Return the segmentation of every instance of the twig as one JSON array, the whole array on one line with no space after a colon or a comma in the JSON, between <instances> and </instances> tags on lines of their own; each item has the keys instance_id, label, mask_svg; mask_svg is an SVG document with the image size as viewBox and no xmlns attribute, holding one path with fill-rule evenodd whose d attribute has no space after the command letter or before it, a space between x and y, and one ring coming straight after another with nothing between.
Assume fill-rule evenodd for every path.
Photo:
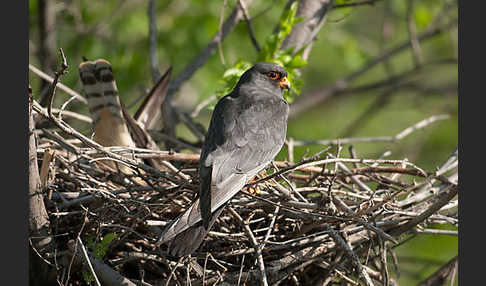
<instances>
[{"instance_id":1,"label":"twig","mask_svg":"<svg viewBox=\"0 0 486 286\"><path fill-rule=\"evenodd\" d=\"M273 231L275 222L277 217L280 210L280 202L275 208L269 227L264 239L260 245L260 251L262 251L264 249L265 245L269 238L272 231Z\"/></svg>"},{"instance_id":2,"label":"twig","mask_svg":"<svg viewBox=\"0 0 486 286\"><path fill-rule=\"evenodd\" d=\"M80 237L81 236L77 236L77 240L84 258L85 258L86 262L88 265L89 269L95 280L96 284L96 285L101 286L101 284L94 270L87 253L85 248Z\"/></svg>"},{"instance_id":3,"label":"twig","mask_svg":"<svg viewBox=\"0 0 486 286\"><path fill-rule=\"evenodd\" d=\"M257 241L247 223L245 223L241 217L233 208L229 207L228 208L228 209L231 213L242 225L249 238L249 239L255 250L255 251L260 272L260 279L261 285L266 286L268 286L268 283L266 275L264 263L262 253Z\"/></svg>"},{"instance_id":4,"label":"twig","mask_svg":"<svg viewBox=\"0 0 486 286\"><path fill-rule=\"evenodd\" d=\"M320 90L314 94L309 94L301 96L292 104L288 118L292 118L306 109L314 106L327 99L344 91L353 81L367 72L380 63L398 54L411 47L411 42L408 40L393 48L382 53L369 62L364 66L344 77L338 80L330 86ZM429 40L439 35L443 32L457 25L457 19L454 19L445 25L428 29L417 37L419 41Z\"/></svg>"},{"instance_id":5,"label":"twig","mask_svg":"<svg viewBox=\"0 0 486 286\"><path fill-rule=\"evenodd\" d=\"M55 83L57 84L55 85L68 94L74 97L78 100L86 104L87 104L87 99L78 93L61 83ZM51 83L54 81L54 78L46 74L31 64L29 64L29 69L41 78Z\"/></svg>"},{"instance_id":6,"label":"twig","mask_svg":"<svg viewBox=\"0 0 486 286\"><path fill-rule=\"evenodd\" d=\"M152 71L152 78L154 83L157 83L160 77L160 73L158 65L157 46L157 35L156 12L156 0L150 0L148 4L148 9L147 11L149 19L149 46L150 64Z\"/></svg>"},{"instance_id":7,"label":"twig","mask_svg":"<svg viewBox=\"0 0 486 286\"><path fill-rule=\"evenodd\" d=\"M204 65L204 64L209 58L217 49L217 44L219 40L224 40L227 35L231 32L236 24L240 22L243 18L243 14L239 8L235 7L230 15L227 17L222 26L222 30L215 35L204 49L196 56L194 60L187 65L174 79L170 84L168 91L167 100L171 101L174 94L180 87L185 81L189 80L198 69ZM247 8L254 0L245 0L244 3Z\"/></svg>"},{"instance_id":8,"label":"twig","mask_svg":"<svg viewBox=\"0 0 486 286\"><path fill-rule=\"evenodd\" d=\"M224 9L226 8L227 4L227 0L223 0L223 4L220 11L219 23L219 27L217 37L218 54L222 65L223 65L224 68L226 66L222 48L222 43L221 45L222 39L222 29L224 14Z\"/></svg>"},{"instance_id":9,"label":"twig","mask_svg":"<svg viewBox=\"0 0 486 286\"><path fill-rule=\"evenodd\" d=\"M412 231L414 232L413 233L420 234L424 234L441 235L445 235L458 236L458 231L452 230L433 229L416 229Z\"/></svg>"},{"instance_id":10,"label":"twig","mask_svg":"<svg viewBox=\"0 0 486 286\"><path fill-rule=\"evenodd\" d=\"M213 94L214 95L212 95L198 104L190 114L190 117L193 118L197 117L202 109L208 105L212 102L217 99L217 96Z\"/></svg>"},{"instance_id":11,"label":"twig","mask_svg":"<svg viewBox=\"0 0 486 286\"><path fill-rule=\"evenodd\" d=\"M58 118L62 121L61 114L67 117L71 117L71 118L79 120L91 124L93 121L91 117L68 110L64 110L56 108L52 108L53 115L54 114L58 113ZM37 101L36 104L38 104Z\"/></svg>"},{"instance_id":12,"label":"twig","mask_svg":"<svg viewBox=\"0 0 486 286\"><path fill-rule=\"evenodd\" d=\"M368 137L341 138L337 139L324 140L302 141L298 141L294 140L293 143L295 146L318 145L337 145L338 143L342 144L346 144L362 142L395 142L399 141L403 139L412 133L417 130L422 129L433 123L437 121L445 120L450 118L450 116L446 114L442 114L438 115L434 115L427 118L418 122L412 126L408 127L394 136Z\"/></svg>"},{"instance_id":13,"label":"twig","mask_svg":"<svg viewBox=\"0 0 486 286\"><path fill-rule=\"evenodd\" d=\"M63 51L61 47L60 50L62 61L61 66L59 70L55 72L55 76L52 83L51 84L48 95L47 96L47 100L48 104L47 109L49 117L53 118L52 109L53 100L56 89L56 87L60 77L61 76L65 73L66 73L66 69L68 68L67 61Z\"/></svg>"},{"instance_id":14,"label":"twig","mask_svg":"<svg viewBox=\"0 0 486 286\"><path fill-rule=\"evenodd\" d=\"M238 4L242 10L245 20L247 23L249 31L249 35L252 42L257 52L260 52L261 51L261 47L258 42L256 38L252 22L247 9L244 3L240 0L238 0Z\"/></svg>"},{"instance_id":15,"label":"twig","mask_svg":"<svg viewBox=\"0 0 486 286\"><path fill-rule=\"evenodd\" d=\"M400 227L392 231L391 234L395 236L403 233L409 230L429 217L436 212L446 204L454 197L458 194L458 186L449 185L445 186L439 191L438 200L434 203L427 209L419 215L415 217Z\"/></svg>"},{"instance_id":16,"label":"twig","mask_svg":"<svg viewBox=\"0 0 486 286\"><path fill-rule=\"evenodd\" d=\"M441 114L443 115L435 115L425 119L417 123L412 126L407 128L395 136L395 141L400 140L417 130L421 129L432 123L436 121L448 119L450 118L450 116L446 114Z\"/></svg>"},{"instance_id":17,"label":"twig","mask_svg":"<svg viewBox=\"0 0 486 286\"><path fill-rule=\"evenodd\" d=\"M335 242L338 245L344 250L349 257L351 261L351 262L356 268L358 272L364 279L366 283L366 285L371 286L373 285L371 279L368 274L363 267L360 262L359 259L352 249L352 248L349 242L342 238L342 236L331 227L328 225L326 225L328 231Z\"/></svg>"},{"instance_id":18,"label":"twig","mask_svg":"<svg viewBox=\"0 0 486 286\"><path fill-rule=\"evenodd\" d=\"M357 1L349 3L337 4L339 5L334 5L332 9L346 8L351 7L361 6L365 5L369 5L374 6L374 4L381 0L363 0L361 1Z\"/></svg>"},{"instance_id":19,"label":"twig","mask_svg":"<svg viewBox=\"0 0 486 286\"><path fill-rule=\"evenodd\" d=\"M48 148L47 148L44 153L43 160L41 167L40 174L41 187L44 188L47 186L48 178L49 171L51 163L54 159L55 158L56 150L52 150ZM49 198L50 200L50 196L49 194Z\"/></svg>"},{"instance_id":20,"label":"twig","mask_svg":"<svg viewBox=\"0 0 486 286\"><path fill-rule=\"evenodd\" d=\"M238 283L237 285L239 286L240 285L241 277L242 272L243 274L244 261L246 256L244 254L241 262L240 273L240 274L238 278Z\"/></svg>"},{"instance_id":21,"label":"twig","mask_svg":"<svg viewBox=\"0 0 486 286\"><path fill-rule=\"evenodd\" d=\"M177 263L171 271L169 277L166 282L165 286L168 286L170 281L171 281L172 276L174 276L175 271L179 266L184 257L180 257L178 261L177 262Z\"/></svg>"},{"instance_id":22,"label":"twig","mask_svg":"<svg viewBox=\"0 0 486 286\"><path fill-rule=\"evenodd\" d=\"M407 14L408 30L410 38L412 53L413 58L415 66L418 67L422 66L423 60L419 40L418 41L417 35L414 18L413 10L414 0L408 0Z\"/></svg>"}]
</instances>

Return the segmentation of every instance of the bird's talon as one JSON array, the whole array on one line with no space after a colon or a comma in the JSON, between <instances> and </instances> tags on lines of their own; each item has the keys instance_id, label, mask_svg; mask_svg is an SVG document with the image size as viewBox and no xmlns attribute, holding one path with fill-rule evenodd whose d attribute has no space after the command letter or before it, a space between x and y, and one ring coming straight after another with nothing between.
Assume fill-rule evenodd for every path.
<instances>
[{"instance_id":1,"label":"bird's talon","mask_svg":"<svg viewBox=\"0 0 486 286\"><path fill-rule=\"evenodd\" d=\"M254 186L249 186L248 189L248 193L253 194L251 195L255 194L257 195L261 193L261 192L258 186L252 187Z\"/></svg>"}]
</instances>

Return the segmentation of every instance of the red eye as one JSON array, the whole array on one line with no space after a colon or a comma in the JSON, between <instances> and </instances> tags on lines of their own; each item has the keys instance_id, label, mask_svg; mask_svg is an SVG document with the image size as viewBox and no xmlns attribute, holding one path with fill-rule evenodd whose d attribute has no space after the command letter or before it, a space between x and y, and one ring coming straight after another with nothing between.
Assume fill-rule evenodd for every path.
<instances>
[{"instance_id":1,"label":"red eye","mask_svg":"<svg viewBox=\"0 0 486 286\"><path fill-rule=\"evenodd\" d=\"M280 76L279 73L275 72L268 72L267 75L270 79L275 80L279 79Z\"/></svg>"}]
</instances>

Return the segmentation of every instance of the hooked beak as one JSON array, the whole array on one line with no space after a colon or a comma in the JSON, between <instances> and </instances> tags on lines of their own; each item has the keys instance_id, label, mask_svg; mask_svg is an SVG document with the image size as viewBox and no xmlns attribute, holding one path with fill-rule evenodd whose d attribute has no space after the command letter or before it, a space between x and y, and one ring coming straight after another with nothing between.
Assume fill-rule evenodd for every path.
<instances>
[{"instance_id":1,"label":"hooked beak","mask_svg":"<svg viewBox=\"0 0 486 286\"><path fill-rule=\"evenodd\" d=\"M290 91L290 83L287 78L288 77L282 77L279 83L279 84L282 89L286 89Z\"/></svg>"}]
</instances>

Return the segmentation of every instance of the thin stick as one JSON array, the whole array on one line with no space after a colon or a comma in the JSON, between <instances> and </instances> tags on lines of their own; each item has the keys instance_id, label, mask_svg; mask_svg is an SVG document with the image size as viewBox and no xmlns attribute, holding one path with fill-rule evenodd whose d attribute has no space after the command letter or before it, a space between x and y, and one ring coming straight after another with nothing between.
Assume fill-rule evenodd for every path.
<instances>
[{"instance_id":1,"label":"thin stick","mask_svg":"<svg viewBox=\"0 0 486 286\"><path fill-rule=\"evenodd\" d=\"M208 105L212 102L217 99L217 96L213 94L213 95L199 103L190 114L190 117L193 118L197 117L202 109Z\"/></svg>"},{"instance_id":2,"label":"thin stick","mask_svg":"<svg viewBox=\"0 0 486 286\"><path fill-rule=\"evenodd\" d=\"M184 257L180 257L177 263L171 271L166 283L165 286L168 286L170 281L171 281L172 276L174 275L175 271L179 266L179 265Z\"/></svg>"},{"instance_id":3,"label":"thin stick","mask_svg":"<svg viewBox=\"0 0 486 286\"><path fill-rule=\"evenodd\" d=\"M413 9L414 4L414 0L408 0L407 15L408 30L410 39L413 59L414 63L416 67L420 67L422 65L423 61L420 45L417 35L414 18Z\"/></svg>"},{"instance_id":4,"label":"thin stick","mask_svg":"<svg viewBox=\"0 0 486 286\"><path fill-rule=\"evenodd\" d=\"M228 209L231 213L242 225L249 238L249 239L255 250L257 258L257 260L260 272L260 279L261 285L266 286L268 286L268 283L266 275L264 263L262 253L257 241L247 223L245 223L241 217L233 208L229 207L228 208Z\"/></svg>"},{"instance_id":5,"label":"thin stick","mask_svg":"<svg viewBox=\"0 0 486 286\"><path fill-rule=\"evenodd\" d=\"M399 141L403 139L415 131L422 129L437 121L445 120L451 117L447 114L442 114L438 115L434 115L422 120L407 128L397 134L393 136L366 137L354 137L333 139L325 140L303 141L293 141L294 146L320 145L331 145L346 144L362 142L395 142Z\"/></svg>"},{"instance_id":6,"label":"thin stick","mask_svg":"<svg viewBox=\"0 0 486 286\"><path fill-rule=\"evenodd\" d=\"M93 276L95 280L97 286L101 286L101 284L94 270L88 255L80 237L79 235L77 238L77 240L80 246L82 254L86 261L88 265L89 269Z\"/></svg>"},{"instance_id":7,"label":"thin stick","mask_svg":"<svg viewBox=\"0 0 486 286\"><path fill-rule=\"evenodd\" d=\"M239 286L240 284L241 278L241 274L242 276L244 266L244 262L246 255L243 255L241 263L240 272L240 273L238 277L238 283L237 285Z\"/></svg>"},{"instance_id":8,"label":"thin stick","mask_svg":"<svg viewBox=\"0 0 486 286\"><path fill-rule=\"evenodd\" d=\"M157 83L161 75L158 67L157 44L157 36L156 13L156 0L150 0L148 4L148 11L147 11L149 18L149 46L150 64L152 72L152 78L154 83Z\"/></svg>"},{"instance_id":9,"label":"thin stick","mask_svg":"<svg viewBox=\"0 0 486 286\"><path fill-rule=\"evenodd\" d=\"M74 97L78 100L86 104L87 104L87 99L78 93L61 83L58 83L55 85L68 94ZM41 78L51 83L55 80L53 78L31 64L29 64L29 68L30 70Z\"/></svg>"},{"instance_id":10,"label":"thin stick","mask_svg":"<svg viewBox=\"0 0 486 286\"><path fill-rule=\"evenodd\" d=\"M273 230L276 219L280 210L280 201L277 206L276 206L273 214L272 219L268 228L268 230L266 234L264 239L260 245L260 251L262 251L264 249L265 245L269 238Z\"/></svg>"},{"instance_id":11,"label":"thin stick","mask_svg":"<svg viewBox=\"0 0 486 286\"><path fill-rule=\"evenodd\" d=\"M257 51L258 52L262 51L261 50L261 47L258 42L256 38L252 22L247 9L244 3L240 0L238 0L238 4L240 7L243 13L245 20L247 23L249 31L250 38L252 42L252 43Z\"/></svg>"},{"instance_id":12,"label":"thin stick","mask_svg":"<svg viewBox=\"0 0 486 286\"><path fill-rule=\"evenodd\" d=\"M350 3L347 3L335 5L331 8L334 9L336 9L354 7L366 5L369 5L374 6L374 4L381 0L364 0L362 1L358 1Z\"/></svg>"},{"instance_id":13,"label":"thin stick","mask_svg":"<svg viewBox=\"0 0 486 286\"><path fill-rule=\"evenodd\" d=\"M413 218L405 224L398 228L393 230L391 234L395 236L403 233L409 230L426 219L439 210L453 198L457 195L458 191L458 186L449 185L442 188L439 192L439 196L438 200L427 209L419 215Z\"/></svg>"},{"instance_id":14,"label":"thin stick","mask_svg":"<svg viewBox=\"0 0 486 286\"><path fill-rule=\"evenodd\" d=\"M243 18L243 14L239 7L235 7L231 14L227 17L222 26L221 33L218 31L205 48L197 55L195 59L184 68L170 83L166 100L171 101L174 94L180 87L183 83L191 78L198 69L204 65L210 57L216 50L219 39L223 40ZM245 0L246 8L254 1L252 0ZM217 36L220 34L221 37Z\"/></svg>"},{"instance_id":15,"label":"thin stick","mask_svg":"<svg viewBox=\"0 0 486 286\"><path fill-rule=\"evenodd\" d=\"M224 14L224 10L227 5L227 0L223 0L223 4L220 11L219 26L217 37L218 54L222 65L223 65L224 68L226 66L222 48L222 43L221 45L222 39L222 30Z\"/></svg>"},{"instance_id":16,"label":"thin stick","mask_svg":"<svg viewBox=\"0 0 486 286\"><path fill-rule=\"evenodd\" d=\"M53 118L52 109L53 100L56 89L57 84L61 76L65 73L68 66L67 61L62 48L60 48L60 50L62 61L61 65L60 70L55 72L55 76L53 81L51 84L48 95L47 99L48 103L47 109L49 117Z\"/></svg>"}]
</instances>

